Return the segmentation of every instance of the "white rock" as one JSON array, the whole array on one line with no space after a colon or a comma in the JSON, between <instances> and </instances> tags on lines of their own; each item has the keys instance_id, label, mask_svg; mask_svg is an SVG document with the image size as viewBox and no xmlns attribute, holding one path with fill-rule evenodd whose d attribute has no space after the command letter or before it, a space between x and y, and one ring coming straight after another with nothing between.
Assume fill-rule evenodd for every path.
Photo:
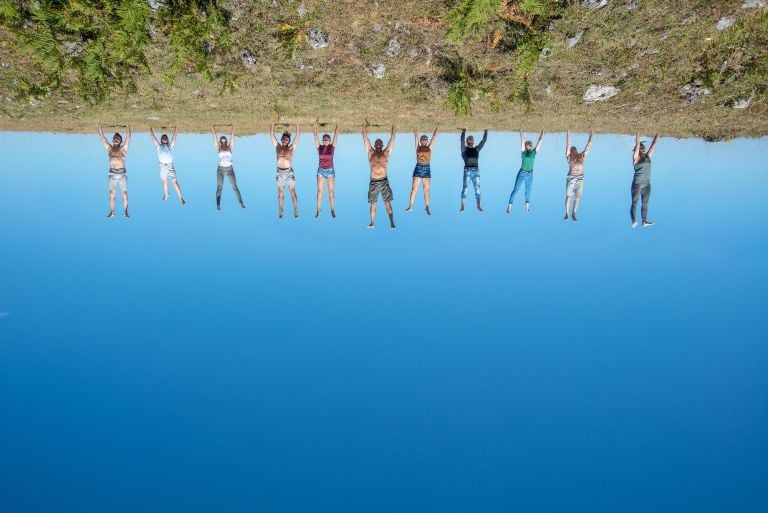
<instances>
[{"instance_id":1,"label":"white rock","mask_svg":"<svg viewBox=\"0 0 768 513\"><path fill-rule=\"evenodd\" d=\"M369 70L373 75L375 78L379 79L383 79L385 75L385 71L386 69L384 65L382 64L376 64L378 65L373 65L369 66Z\"/></svg>"},{"instance_id":2,"label":"white rock","mask_svg":"<svg viewBox=\"0 0 768 513\"><path fill-rule=\"evenodd\" d=\"M244 49L241 53L241 60L244 66L250 68L254 66L256 61L254 56L248 49Z\"/></svg>"},{"instance_id":3,"label":"white rock","mask_svg":"<svg viewBox=\"0 0 768 513\"><path fill-rule=\"evenodd\" d=\"M689 83L682 87L680 90L681 95L688 101L692 103L700 101L701 97L707 95L711 93L710 89L704 86L698 81Z\"/></svg>"},{"instance_id":4,"label":"white rock","mask_svg":"<svg viewBox=\"0 0 768 513\"><path fill-rule=\"evenodd\" d=\"M627 10L634 10L640 8L640 6L637 0L628 0L626 6Z\"/></svg>"},{"instance_id":5,"label":"white rock","mask_svg":"<svg viewBox=\"0 0 768 513\"><path fill-rule=\"evenodd\" d=\"M147 116L147 118L145 119L152 121L159 121L160 119L160 117L156 116L152 115L154 116Z\"/></svg>"},{"instance_id":6,"label":"white rock","mask_svg":"<svg viewBox=\"0 0 768 513\"><path fill-rule=\"evenodd\" d=\"M620 88L613 86L592 84L587 89L583 96L583 100L588 103L598 101L604 101L616 95L620 92Z\"/></svg>"},{"instance_id":7,"label":"white rock","mask_svg":"<svg viewBox=\"0 0 768 513\"><path fill-rule=\"evenodd\" d=\"M736 18L732 17L722 17L717 23L715 27L718 31L721 31L726 29L733 25L736 21Z\"/></svg>"},{"instance_id":8,"label":"white rock","mask_svg":"<svg viewBox=\"0 0 768 513\"><path fill-rule=\"evenodd\" d=\"M401 50L401 45L396 38L391 38L388 42L388 47L386 53L388 57L394 57L400 54Z\"/></svg>"},{"instance_id":9,"label":"white rock","mask_svg":"<svg viewBox=\"0 0 768 513\"><path fill-rule=\"evenodd\" d=\"M317 28L313 28L309 30L307 35L308 41L311 47L315 49L321 49L327 47L329 44L329 35Z\"/></svg>"},{"instance_id":10,"label":"white rock","mask_svg":"<svg viewBox=\"0 0 768 513\"><path fill-rule=\"evenodd\" d=\"M566 43L568 48L572 48L573 47L581 41L584 35L584 31L582 31L571 37L567 38Z\"/></svg>"},{"instance_id":11,"label":"white rock","mask_svg":"<svg viewBox=\"0 0 768 513\"><path fill-rule=\"evenodd\" d=\"M751 102L751 99L741 99L734 102L733 107L735 109L745 109L749 107Z\"/></svg>"},{"instance_id":12,"label":"white rock","mask_svg":"<svg viewBox=\"0 0 768 513\"><path fill-rule=\"evenodd\" d=\"M582 0L581 5L588 8L593 9L599 9L604 7L608 4L608 0Z\"/></svg>"},{"instance_id":13,"label":"white rock","mask_svg":"<svg viewBox=\"0 0 768 513\"><path fill-rule=\"evenodd\" d=\"M747 0L742 4L742 8L762 8L768 6L768 1L764 0Z\"/></svg>"},{"instance_id":14,"label":"white rock","mask_svg":"<svg viewBox=\"0 0 768 513\"><path fill-rule=\"evenodd\" d=\"M297 12L300 17L302 17L306 16L308 12L308 8L306 6L304 2L302 2L297 9Z\"/></svg>"},{"instance_id":15,"label":"white rock","mask_svg":"<svg viewBox=\"0 0 768 513\"><path fill-rule=\"evenodd\" d=\"M29 102L30 107L35 108L39 106L40 105L40 101L35 99L30 99Z\"/></svg>"},{"instance_id":16,"label":"white rock","mask_svg":"<svg viewBox=\"0 0 768 513\"><path fill-rule=\"evenodd\" d=\"M548 47L546 47L541 50L538 61L542 61L551 55L551 49Z\"/></svg>"}]
</instances>

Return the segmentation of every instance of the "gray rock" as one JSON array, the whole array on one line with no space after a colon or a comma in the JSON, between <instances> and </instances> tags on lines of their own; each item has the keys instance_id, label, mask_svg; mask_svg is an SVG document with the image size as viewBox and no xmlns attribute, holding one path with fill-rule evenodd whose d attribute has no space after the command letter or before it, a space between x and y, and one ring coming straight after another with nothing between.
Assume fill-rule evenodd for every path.
<instances>
[{"instance_id":1,"label":"gray rock","mask_svg":"<svg viewBox=\"0 0 768 513\"><path fill-rule=\"evenodd\" d=\"M749 99L742 99L736 100L733 104L733 108L736 109L745 109L749 107L751 102L751 98Z\"/></svg>"},{"instance_id":2,"label":"gray rock","mask_svg":"<svg viewBox=\"0 0 768 513\"><path fill-rule=\"evenodd\" d=\"M29 101L29 103L30 107L35 108L37 108L40 104L41 103L39 100L32 98Z\"/></svg>"},{"instance_id":3,"label":"gray rock","mask_svg":"<svg viewBox=\"0 0 768 513\"><path fill-rule=\"evenodd\" d=\"M147 116L146 119L152 121L159 121L160 119L160 117L158 116L154 116L154 115L152 116Z\"/></svg>"},{"instance_id":4,"label":"gray rock","mask_svg":"<svg viewBox=\"0 0 768 513\"><path fill-rule=\"evenodd\" d=\"M584 35L584 31L580 31L580 32L576 34L572 37L568 37L566 41L566 44L568 48L572 48L581 41Z\"/></svg>"},{"instance_id":5,"label":"gray rock","mask_svg":"<svg viewBox=\"0 0 768 513\"><path fill-rule=\"evenodd\" d=\"M721 31L726 29L733 25L736 21L736 18L732 17L722 17L717 23L715 27L718 31Z\"/></svg>"},{"instance_id":6,"label":"gray rock","mask_svg":"<svg viewBox=\"0 0 768 513\"><path fill-rule=\"evenodd\" d=\"M241 60L244 66L248 68L252 68L255 64L256 60L252 53L248 49L244 49L241 53Z\"/></svg>"},{"instance_id":7,"label":"gray rock","mask_svg":"<svg viewBox=\"0 0 768 513\"><path fill-rule=\"evenodd\" d=\"M380 79L384 79L386 69L384 64L376 64L374 65L369 65L368 68L375 78Z\"/></svg>"},{"instance_id":8,"label":"gray rock","mask_svg":"<svg viewBox=\"0 0 768 513\"><path fill-rule=\"evenodd\" d=\"M303 71L304 70L310 70L314 68L314 66L312 65L307 65L302 62L302 63L299 64L298 68Z\"/></svg>"},{"instance_id":9,"label":"gray rock","mask_svg":"<svg viewBox=\"0 0 768 513\"><path fill-rule=\"evenodd\" d=\"M297 12L300 17L305 17L308 13L308 9L303 1L297 8Z\"/></svg>"},{"instance_id":10,"label":"gray rock","mask_svg":"<svg viewBox=\"0 0 768 513\"><path fill-rule=\"evenodd\" d=\"M311 28L307 35L308 41L311 47L315 49L321 49L327 47L329 44L329 35L323 32L318 28Z\"/></svg>"},{"instance_id":11,"label":"gray rock","mask_svg":"<svg viewBox=\"0 0 768 513\"><path fill-rule=\"evenodd\" d=\"M155 11L159 10L162 7L167 4L167 0L147 0L147 3L150 9L150 10Z\"/></svg>"},{"instance_id":12,"label":"gray rock","mask_svg":"<svg viewBox=\"0 0 768 513\"><path fill-rule=\"evenodd\" d=\"M449 89L449 85L447 81L440 79L436 78L431 80L427 83L427 88L435 92L442 95L447 94Z\"/></svg>"},{"instance_id":13,"label":"gray rock","mask_svg":"<svg viewBox=\"0 0 768 513\"><path fill-rule=\"evenodd\" d=\"M582 0L581 5L588 8L593 9L599 9L604 7L608 4L608 0Z\"/></svg>"},{"instance_id":14,"label":"gray rock","mask_svg":"<svg viewBox=\"0 0 768 513\"><path fill-rule=\"evenodd\" d=\"M68 41L64 41L62 44L67 52L68 55L75 57L79 55L82 49L82 45L78 42Z\"/></svg>"},{"instance_id":15,"label":"gray rock","mask_svg":"<svg viewBox=\"0 0 768 513\"><path fill-rule=\"evenodd\" d=\"M415 58L418 57L419 53L417 48L412 48L408 50L408 53L409 57Z\"/></svg>"},{"instance_id":16,"label":"gray rock","mask_svg":"<svg viewBox=\"0 0 768 513\"><path fill-rule=\"evenodd\" d=\"M583 100L588 103L606 100L616 95L620 92L620 88L608 85L600 85L592 84L587 89L583 96Z\"/></svg>"},{"instance_id":17,"label":"gray rock","mask_svg":"<svg viewBox=\"0 0 768 513\"><path fill-rule=\"evenodd\" d=\"M209 56L212 52L214 48L214 45L207 41L203 43L203 45L202 49L206 56Z\"/></svg>"},{"instance_id":18,"label":"gray rock","mask_svg":"<svg viewBox=\"0 0 768 513\"><path fill-rule=\"evenodd\" d=\"M552 51L550 47L546 47L541 50L541 51L539 55L539 61L542 61L550 56Z\"/></svg>"},{"instance_id":19,"label":"gray rock","mask_svg":"<svg viewBox=\"0 0 768 513\"><path fill-rule=\"evenodd\" d=\"M652 55L654 55L660 53L660 50L657 48L647 48L641 52L641 56Z\"/></svg>"},{"instance_id":20,"label":"gray rock","mask_svg":"<svg viewBox=\"0 0 768 513\"><path fill-rule=\"evenodd\" d=\"M699 79L683 86L680 90L681 96L683 96L688 102L692 103L699 102L702 96L707 95L711 93L710 89L702 85L702 83Z\"/></svg>"},{"instance_id":21,"label":"gray rock","mask_svg":"<svg viewBox=\"0 0 768 513\"><path fill-rule=\"evenodd\" d=\"M57 101L57 104L61 105L65 105L69 103L68 100L62 99L61 99Z\"/></svg>"},{"instance_id":22,"label":"gray rock","mask_svg":"<svg viewBox=\"0 0 768 513\"><path fill-rule=\"evenodd\" d=\"M388 41L388 45L386 53L388 57L395 57L401 53L401 45L396 38L392 38Z\"/></svg>"},{"instance_id":23,"label":"gray rock","mask_svg":"<svg viewBox=\"0 0 768 513\"><path fill-rule=\"evenodd\" d=\"M551 84L547 84L544 89L544 90L546 94L551 96L553 93L553 88Z\"/></svg>"},{"instance_id":24,"label":"gray rock","mask_svg":"<svg viewBox=\"0 0 768 513\"><path fill-rule=\"evenodd\" d=\"M628 0L626 6L627 10L635 10L640 8L640 6L637 0Z\"/></svg>"},{"instance_id":25,"label":"gray rock","mask_svg":"<svg viewBox=\"0 0 768 513\"><path fill-rule=\"evenodd\" d=\"M373 32L377 33L381 31L382 27L380 24L373 24L372 28Z\"/></svg>"},{"instance_id":26,"label":"gray rock","mask_svg":"<svg viewBox=\"0 0 768 513\"><path fill-rule=\"evenodd\" d=\"M747 0L742 4L742 8L762 8L768 6L768 1L764 0Z\"/></svg>"}]
</instances>

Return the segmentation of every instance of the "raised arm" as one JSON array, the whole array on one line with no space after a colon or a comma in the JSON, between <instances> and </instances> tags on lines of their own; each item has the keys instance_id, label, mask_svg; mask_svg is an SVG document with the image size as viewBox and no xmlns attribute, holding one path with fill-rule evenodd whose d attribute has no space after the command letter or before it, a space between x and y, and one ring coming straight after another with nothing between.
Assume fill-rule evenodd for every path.
<instances>
[{"instance_id":1,"label":"raised arm","mask_svg":"<svg viewBox=\"0 0 768 513\"><path fill-rule=\"evenodd\" d=\"M488 132L487 128L486 130L485 128L483 135L483 137L480 143L477 147L477 150L480 151L484 146L487 140Z\"/></svg>"},{"instance_id":2,"label":"raised arm","mask_svg":"<svg viewBox=\"0 0 768 513\"><path fill-rule=\"evenodd\" d=\"M541 130L537 143L535 147L535 150L538 152L541 146L543 139L544 134L544 130Z\"/></svg>"},{"instance_id":3,"label":"raised arm","mask_svg":"<svg viewBox=\"0 0 768 513\"><path fill-rule=\"evenodd\" d=\"M219 143L217 135L214 126L211 127L214 145L217 151L219 151Z\"/></svg>"},{"instance_id":4,"label":"raised arm","mask_svg":"<svg viewBox=\"0 0 768 513\"><path fill-rule=\"evenodd\" d=\"M367 129L366 125L363 125L362 132L364 144L366 150L368 154L370 154L372 150L370 142L368 136Z\"/></svg>"},{"instance_id":5,"label":"raised arm","mask_svg":"<svg viewBox=\"0 0 768 513\"><path fill-rule=\"evenodd\" d=\"M591 148L593 139L593 132L591 129L589 136L588 141L582 153L584 158L587 156Z\"/></svg>"},{"instance_id":6,"label":"raised arm","mask_svg":"<svg viewBox=\"0 0 768 513\"><path fill-rule=\"evenodd\" d=\"M431 149L434 143L436 137L438 133L438 128L437 126L433 132L433 133L429 143L429 148Z\"/></svg>"},{"instance_id":7,"label":"raised arm","mask_svg":"<svg viewBox=\"0 0 768 513\"><path fill-rule=\"evenodd\" d=\"M635 141L635 145L633 151L633 164L637 164L638 160L639 160L640 142L640 134L636 133Z\"/></svg>"},{"instance_id":8,"label":"raised arm","mask_svg":"<svg viewBox=\"0 0 768 513\"><path fill-rule=\"evenodd\" d=\"M393 125L391 129L391 133L390 138L386 147L385 150L386 153L390 153L392 148L393 148L396 134L396 129L394 125Z\"/></svg>"},{"instance_id":9,"label":"raised arm","mask_svg":"<svg viewBox=\"0 0 768 513\"><path fill-rule=\"evenodd\" d=\"M270 128L270 136L274 147L277 148L279 143L278 142L275 136L275 123L271 123Z\"/></svg>"},{"instance_id":10,"label":"raised arm","mask_svg":"<svg viewBox=\"0 0 768 513\"><path fill-rule=\"evenodd\" d=\"M571 140L570 135L570 130L566 130L566 139L565 154L566 160L568 160L570 155Z\"/></svg>"},{"instance_id":11,"label":"raised arm","mask_svg":"<svg viewBox=\"0 0 768 513\"><path fill-rule=\"evenodd\" d=\"M132 132L131 131L130 125L126 125L127 127L127 136L122 146L124 153L128 151L128 149L131 139Z\"/></svg>"},{"instance_id":12,"label":"raised arm","mask_svg":"<svg viewBox=\"0 0 768 513\"><path fill-rule=\"evenodd\" d=\"M172 139L170 144L172 147L175 146L177 137L177 126L174 126L174 129Z\"/></svg>"},{"instance_id":13,"label":"raised arm","mask_svg":"<svg viewBox=\"0 0 768 513\"><path fill-rule=\"evenodd\" d=\"M334 135L332 141L332 146L335 148L337 142L339 131L338 124L336 124L334 131Z\"/></svg>"},{"instance_id":14,"label":"raised arm","mask_svg":"<svg viewBox=\"0 0 768 513\"><path fill-rule=\"evenodd\" d=\"M462 154L465 151L466 147L465 141L466 135L466 129L462 129L460 140L460 146Z\"/></svg>"},{"instance_id":15,"label":"raised arm","mask_svg":"<svg viewBox=\"0 0 768 513\"><path fill-rule=\"evenodd\" d=\"M313 128L314 140L314 142L317 150L318 149L320 148L320 142L318 136L318 130L316 124Z\"/></svg>"},{"instance_id":16,"label":"raised arm","mask_svg":"<svg viewBox=\"0 0 768 513\"><path fill-rule=\"evenodd\" d=\"M99 124L98 133L100 137L102 143L105 149L108 150L112 147L111 146L108 141L104 135L103 130L103 128L101 124Z\"/></svg>"},{"instance_id":17,"label":"raised arm","mask_svg":"<svg viewBox=\"0 0 768 513\"><path fill-rule=\"evenodd\" d=\"M298 122L297 122L295 126L295 135L292 145L291 143L291 148L292 152L296 148L300 138L300 126Z\"/></svg>"},{"instance_id":18,"label":"raised arm","mask_svg":"<svg viewBox=\"0 0 768 513\"><path fill-rule=\"evenodd\" d=\"M234 150L235 140L235 128L233 123L231 126L229 145L230 150Z\"/></svg>"},{"instance_id":19,"label":"raised arm","mask_svg":"<svg viewBox=\"0 0 768 513\"><path fill-rule=\"evenodd\" d=\"M155 146L159 146L159 142L156 137L156 136L152 127L150 127L149 132L150 130L150 135L152 140L155 145Z\"/></svg>"},{"instance_id":20,"label":"raised arm","mask_svg":"<svg viewBox=\"0 0 768 513\"><path fill-rule=\"evenodd\" d=\"M419 145L419 138L418 133L416 128L415 127L413 131L414 135L414 140L416 149L418 149Z\"/></svg>"},{"instance_id":21,"label":"raised arm","mask_svg":"<svg viewBox=\"0 0 768 513\"><path fill-rule=\"evenodd\" d=\"M520 141L521 151L525 151L525 144L524 135L522 130L521 128L519 133L520 135Z\"/></svg>"},{"instance_id":22,"label":"raised arm","mask_svg":"<svg viewBox=\"0 0 768 513\"><path fill-rule=\"evenodd\" d=\"M652 155L654 151L659 137L659 133L656 133L650 147L647 152L647 156L650 158Z\"/></svg>"}]
</instances>

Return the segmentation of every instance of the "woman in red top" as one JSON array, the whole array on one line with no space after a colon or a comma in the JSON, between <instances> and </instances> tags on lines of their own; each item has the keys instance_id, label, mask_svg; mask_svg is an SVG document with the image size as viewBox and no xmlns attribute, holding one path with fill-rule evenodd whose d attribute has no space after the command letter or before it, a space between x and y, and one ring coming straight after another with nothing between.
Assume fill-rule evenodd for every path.
<instances>
[{"instance_id":1,"label":"woman in red top","mask_svg":"<svg viewBox=\"0 0 768 513\"><path fill-rule=\"evenodd\" d=\"M318 151L319 157L319 164L317 174L317 201L316 218L320 217L323 190L325 182L328 181L328 190L331 213L332 218L335 218L335 198L334 193L335 171L333 163L333 157L338 135L338 125L336 125L332 142L329 134L324 134L322 138L322 145L318 137L317 127L314 128L314 135L315 145Z\"/></svg>"}]
</instances>

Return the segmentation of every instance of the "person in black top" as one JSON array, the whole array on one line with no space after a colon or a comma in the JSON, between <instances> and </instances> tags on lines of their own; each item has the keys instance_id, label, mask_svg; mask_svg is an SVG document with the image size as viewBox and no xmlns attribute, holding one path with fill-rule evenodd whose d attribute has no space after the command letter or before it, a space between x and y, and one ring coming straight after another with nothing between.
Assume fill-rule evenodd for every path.
<instances>
[{"instance_id":1,"label":"person in black top","mask_svg":"<svg viewBox=\"0 0 768 513\"><path fill-rule=\"evenodd\" d=\"M480 199L480 181L478 164L479 154L487 140L488 130L484 130L483 138L478 146L474 146L474 136L466 137L466 142L465 144L466 129L462 129L461 138L461 154L464 161L463 183L460 212L464 212L466 195L469 180L471 181L474 188L478 211L482 211Z\"/></svg>"}]
</instances>

